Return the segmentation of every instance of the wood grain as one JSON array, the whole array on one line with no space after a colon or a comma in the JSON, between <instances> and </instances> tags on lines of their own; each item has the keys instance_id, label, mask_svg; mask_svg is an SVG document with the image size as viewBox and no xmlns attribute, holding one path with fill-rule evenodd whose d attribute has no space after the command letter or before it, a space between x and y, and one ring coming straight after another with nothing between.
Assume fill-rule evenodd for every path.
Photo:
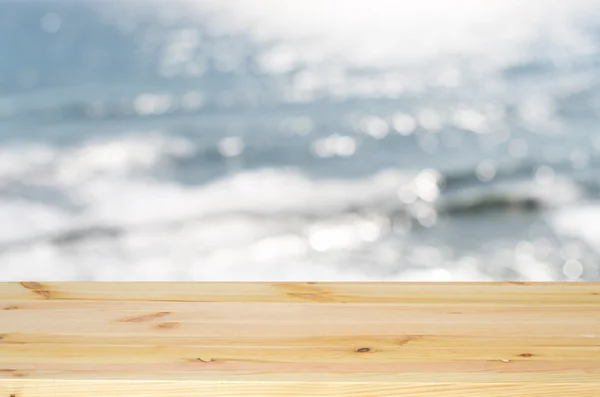
<instances>
[{"instance_id":1,"label":"wood grain","mask_svg":"<svg viewBox=\"0 0 600 397\"><path fill-rule=\"evenodd\" d=\"M20 283L0 283L0 397L210 396L214 397L245 396L346 396L361 397L406 396L411 397L506 396L583 397L600 396L600 284L592 283L55 283L24 282Z\"/></svg>"}]
</instances>

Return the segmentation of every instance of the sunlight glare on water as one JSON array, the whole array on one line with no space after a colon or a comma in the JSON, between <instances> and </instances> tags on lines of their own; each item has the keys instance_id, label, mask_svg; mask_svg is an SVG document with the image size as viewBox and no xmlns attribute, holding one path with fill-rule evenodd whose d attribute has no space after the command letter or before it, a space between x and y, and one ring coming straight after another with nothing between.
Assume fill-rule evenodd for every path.
<instances>
[{"instance_id":1,"label":"sunlight glare on water","mask_svg":"<svg viewBox=\"0 0 600 397\"><path fill-rule=\"evenodd\" d=\"M7 0L0 2L0 60L0 123L0 225L0 270L5 278L241 280L600 280L600 242L596 234L600 207L599 116L600 3L592 0L453 0L394 1L390 0L133 0L129 1ZM26 44L17 49L11 37L21 37Z\"/></svg>"}]
</instances>

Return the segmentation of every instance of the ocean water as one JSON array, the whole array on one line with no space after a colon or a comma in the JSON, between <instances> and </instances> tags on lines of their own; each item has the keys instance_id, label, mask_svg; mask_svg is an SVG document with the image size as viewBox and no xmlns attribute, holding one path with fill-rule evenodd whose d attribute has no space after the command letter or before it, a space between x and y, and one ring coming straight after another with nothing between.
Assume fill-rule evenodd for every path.
<instances>
[{"instance_id":1,"label":"ocean water","mask_svg":"<svg viewBox=\"0 0 600 397\"><path fill-rule=\"evenodd\" d=\"M531 0L527 1L423 0L418 2L382 0L246 0L126 1L4 0L0 2L0 279L5 280L425 280L433 281L518 280L525 281L600 280L600 3L593 0Z\"/></svg>"}]
</instances>

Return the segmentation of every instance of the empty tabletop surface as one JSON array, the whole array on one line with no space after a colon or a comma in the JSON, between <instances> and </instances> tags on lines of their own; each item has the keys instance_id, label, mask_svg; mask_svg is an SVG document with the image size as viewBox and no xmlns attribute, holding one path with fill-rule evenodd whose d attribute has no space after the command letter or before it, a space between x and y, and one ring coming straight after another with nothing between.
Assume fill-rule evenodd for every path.
<instances>
[{"instance_id":1,"label":"empty tabletop surface","mask_svg":"<svg viewBox=\"0 0 600 397\"><path fill-rule=\"evenodd\" d=\"M0 284L0 397L166 396L328 396L486 396L600 396L600 283L91 283L18 282Z\"/></svg>"}]
</instances>

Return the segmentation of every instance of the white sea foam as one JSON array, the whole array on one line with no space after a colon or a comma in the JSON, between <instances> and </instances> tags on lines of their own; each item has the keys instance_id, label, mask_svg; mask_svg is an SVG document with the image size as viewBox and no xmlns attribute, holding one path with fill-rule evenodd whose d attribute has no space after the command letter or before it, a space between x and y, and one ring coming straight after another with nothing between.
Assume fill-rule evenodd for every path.
<instances>
[{"instance_id":1,"label":"white sea foam","mask_svg":"<svg viewBox=\"0 0 600 397\"><path fill-rule=\"evenodd\" d=\"M569 206L556 211L551 217L549 222L554 228L557 234L566 237L583 240L595 251L600 252L600 205L593 203L581 203L575 206Z\"/></svg>"},{"instance_id":2,"label":"white sea foam","mask_svg":"<svg viewBox=\"0 0 600 397\"><path fill-rule=\"evenodd\" d=\"M506 202L533 199L547 205L562 205L578 198L577 189L566 182L541 189L535 181L504 187L466 190L446 197L438 191L441 176L430 170L407 172L388 170L363 179L335 179L315 180L298 171L268 169L235 173L207 184L197 186L153 179L145 173L136 173L179 155L185 156L192 150L177 139L151 139L130 137L122 140L103 141L65 149L48 149L50 167L41 167L26 156L13 167L13 178L20 173L45 172L42 183L60 191L66 200L77 204L74 210L52 203L34 203L15 198L0 201L0 223L12 226L3 230L0 240L4 245L0 255L4 278L127 280L377 280L489 280L481 264L449 256L439 248L426 247L406 239L412 222L430 227L419 217L426 208L432 215L451 206L474 205L503 197ZM524 279L548 279L553 277L546 266L534 257L520 256L517 261L523 265L519 276ZM414 201L407 203L400 200L398 193L400 187L413 190ZM120 162L106 161L116 153Z\"/></svg>"}]
</instances>

